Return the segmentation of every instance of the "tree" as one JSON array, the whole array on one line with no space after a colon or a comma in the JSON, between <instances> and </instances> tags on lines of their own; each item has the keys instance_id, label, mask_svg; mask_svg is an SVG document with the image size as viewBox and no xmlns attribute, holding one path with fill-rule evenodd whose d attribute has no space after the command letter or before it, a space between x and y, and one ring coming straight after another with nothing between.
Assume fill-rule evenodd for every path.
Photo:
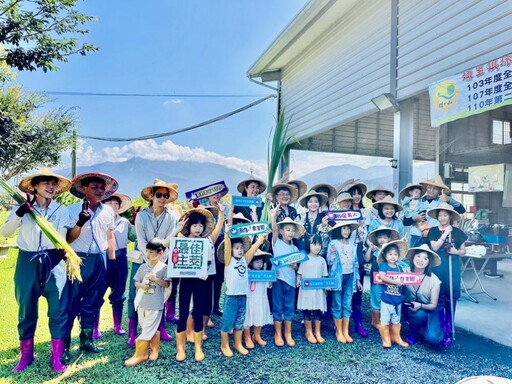
<instances>
[{"instance_id":1,"label":"tree","mask_svg":"<svg viewBox=\"0 0 512 384\"><path fill-rule=\"evenodd\" d=\"M78 0L11 0L0 2L0 43L6 51L0 56L0 61L4 61L11 67L21 71L26 70L33 71L39 68L45 72L58 69L54 62L67 62L69 56L76 54L85 55L89 52L97 51L96 47L90 44L80 44L75 36L88 34L88 30L82 27L95 18L78 12L75 7Z\"/></svg>"},{"instance_id":2,"label":"tree","mask_svg":"<svg viewBox=\"0 0 512 384\"><path fill-rule=\"evenodd\" d=\"M45 105L48 101L46 97L35 93L24 93L19 86L4 86L0 92L0 136L2 140L0 147L0 174L7 180L19 174L33 169L40 166L56 166L60 161L61 153L72 146L72 132L75 126L75 117L70 109L47 110L43 113L36 115Z\"/></svg>"}]
</instances>

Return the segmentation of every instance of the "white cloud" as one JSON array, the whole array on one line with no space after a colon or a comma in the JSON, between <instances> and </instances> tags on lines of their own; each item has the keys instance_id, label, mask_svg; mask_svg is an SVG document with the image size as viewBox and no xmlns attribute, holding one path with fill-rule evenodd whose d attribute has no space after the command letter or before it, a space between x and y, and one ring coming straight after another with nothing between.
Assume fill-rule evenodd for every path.
<instances>
[{"instance_id":1,"label":"white cloud","mask_svg":"<svg viewBox=\"0 0 512 384\"><path fill-rule=\"evenodd\" d=\"M97 151L91 146L81 142L81 146L77 149L77 162L79 166L88 166L108 161L111 162L123 162L135 157L151 160L172 161L189 161L201 163L214 163L247 173L253 170L254 174L262 178L266 173L265 165L260 162L254 162L230 156L224 156L212 151L208 151L202 148L177 145L170 140L165 141L159 144L152 140L130 142L128 145L108 147Z\"/></svg>"},{"instance_id":2,"label":"white cloud","mask_svg":"<svg viewBox=\"0 0 512 384\"><path fill-rule=\"evenodd\" d=\"M172 99L168 100L165 100L163 103L164 106L168 106L172 105L181 104L183 103L183 100L181 99Z\"/></svg>"}]
</instances>

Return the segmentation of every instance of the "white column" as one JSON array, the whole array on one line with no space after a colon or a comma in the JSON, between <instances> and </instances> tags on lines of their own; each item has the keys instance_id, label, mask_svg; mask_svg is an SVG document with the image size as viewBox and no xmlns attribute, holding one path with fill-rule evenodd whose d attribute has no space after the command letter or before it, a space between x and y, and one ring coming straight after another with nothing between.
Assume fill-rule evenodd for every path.
<instances>
[{"instance_id":1,"label":"white column","mask_svg":"<svg viewBox=\"0 0 512 384\"><path fill-rule=\"evenodd\" d=\"M398 193L407 183L412 182L413 172L413 136L414 128L413 119L414 115L413 110L414 102L410 99L400 102L400 111L395 113L394 120L394 144L393 157L398 160L398 167L393 170L393 191L395 192L395 196L398 197Z\"/></svg>"}]
</instances>

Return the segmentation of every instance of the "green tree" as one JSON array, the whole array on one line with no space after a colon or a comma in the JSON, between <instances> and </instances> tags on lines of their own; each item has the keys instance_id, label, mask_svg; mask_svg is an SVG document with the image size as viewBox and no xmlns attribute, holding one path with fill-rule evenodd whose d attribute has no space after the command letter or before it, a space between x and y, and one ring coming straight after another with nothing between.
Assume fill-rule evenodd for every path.
<instances>
[{"instance_id":1,"label":"green tree","mask_svg":"<svg viewBox=\"0 0 512 384\"><path fill-rule=\"evenodd\" d=\"M73 195L68 191L69 192L64 192L57 196L55 199L58 203L68 206L76 203L80 201L81 200Z\"/></svg>"},{"instance_id":2,"label":"green tree","mask_svg":"<svg viewBox=\"0 0 512 384\"><path fill-rule=\"evenodd\" d=\"M11 67L21 71L26 70L33 71L40 68L45 72L58 69L54 62L67 62L69 56L76 54L85 55L89 52L97 51L96 47L90 44L81 44L76 36L88 34L88 30L84 28L87 23L96 18L78 12L75 7L78 0L1 0L0 5L0 44L6 49L0 57L0 61L4 61Z\"/></svg>"}]
</instances>

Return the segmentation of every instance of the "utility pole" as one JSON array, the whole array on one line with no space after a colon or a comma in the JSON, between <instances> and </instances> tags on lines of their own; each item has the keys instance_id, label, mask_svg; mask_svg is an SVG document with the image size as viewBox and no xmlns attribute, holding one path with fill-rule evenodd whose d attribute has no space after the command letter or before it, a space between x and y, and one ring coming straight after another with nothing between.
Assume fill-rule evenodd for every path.
<instances>
[{"instance_id":1,"label":"utility pole","mask_svg":"<svg viewBox=\"0 0 512 384\"><path fill-rule=\"evenodd\" d=\"M73 179L76 175L76 159L77 139L77 131L76 127L73 131L72 140L71 163L71 167L72 177Z\"/></svg>"}]
</instances>

